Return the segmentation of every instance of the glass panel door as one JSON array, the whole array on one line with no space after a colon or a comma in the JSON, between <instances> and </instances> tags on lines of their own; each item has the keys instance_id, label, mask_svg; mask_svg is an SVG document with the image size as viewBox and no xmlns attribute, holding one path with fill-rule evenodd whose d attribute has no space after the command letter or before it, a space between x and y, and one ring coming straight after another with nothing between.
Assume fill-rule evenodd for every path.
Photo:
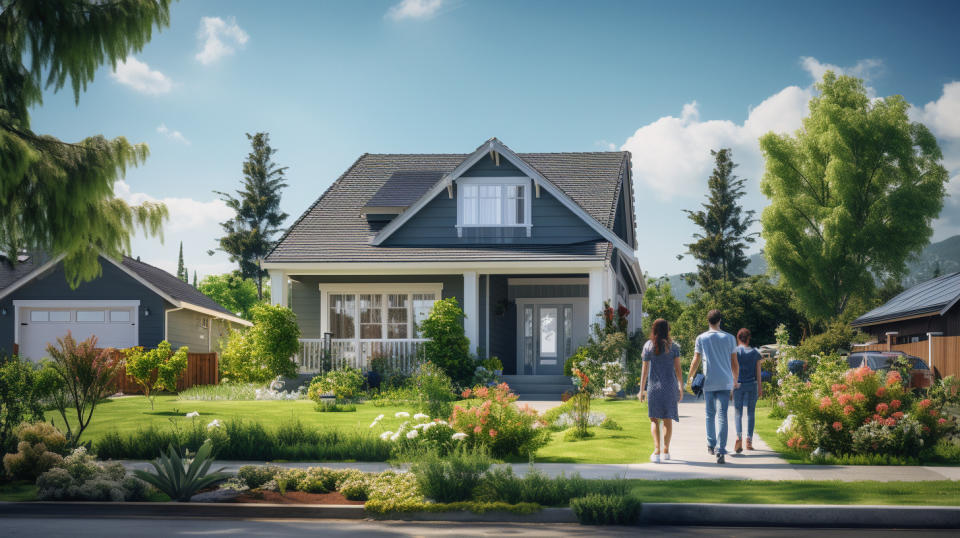
<instances>
[{"instance_id":1,"label":"glass panel door","mask_svg":"<svg viewBox=\"0 0 960 538\"><path fill-rule=\"evenodd\" d=\"M523 364L522 371L524 375L533 375L535 372L535 348L534 335L535 331L534 322L534 305L525 305L523 309L523 323L522 327L523 351L522 355L523 359Z\"/></svg>"},{"instance_id":2,"label":"glass panel door","mask_svg":"<svg viewBox=\"0 0 960 538\"><path fill-rule=\"evenodd\" d=\"M559 323L558 322L558 307L552 306L541 306L539 309L539 337L540 365L549 365L556 364L557 360Z\"/></svg>"}]
</instances>

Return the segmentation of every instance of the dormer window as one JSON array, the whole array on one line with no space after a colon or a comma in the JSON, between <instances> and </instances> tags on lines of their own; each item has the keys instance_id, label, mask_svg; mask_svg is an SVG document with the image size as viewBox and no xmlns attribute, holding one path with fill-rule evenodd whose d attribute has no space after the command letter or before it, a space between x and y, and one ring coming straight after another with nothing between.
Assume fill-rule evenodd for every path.
<instances>
[{"instance_id":1,"label":"dormer window","mask_svg":"<svg viewBox=\"0 0 960 538\"><path fill-rule=\"evenodd\" d=\"M527 227L529 236L530 223L530 205L529 178L461 178L458 182L458 233L462 234L462 227Z\"/></svg>"}]
</instances>

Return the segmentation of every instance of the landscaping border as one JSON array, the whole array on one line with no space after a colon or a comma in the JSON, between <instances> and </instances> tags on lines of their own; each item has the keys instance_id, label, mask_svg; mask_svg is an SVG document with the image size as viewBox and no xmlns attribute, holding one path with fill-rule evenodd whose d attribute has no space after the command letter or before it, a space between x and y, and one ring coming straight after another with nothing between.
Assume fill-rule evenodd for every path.
<instances>
[{"instance_id":1,"label":"landscaping border","mask_svg":"<svg viewBox=\"0 0 960 538\"><path fill-rule=\"evenodd\" d=\"M84 502L0 502L0 517L40 516L45 517L194 517L237 519L262 518L287 519L361 519L503 523L569 523L578 521L569 508L546 508L536 513L525 515L501 512L474 513L470 512L421 512L370 515L361 505L320 505L120 502L114 503ZM701 526L878 528L960 528L960 507L867 505L778 505L687 503L644 503L638 524Z\"/></svg>"}]
</instances>

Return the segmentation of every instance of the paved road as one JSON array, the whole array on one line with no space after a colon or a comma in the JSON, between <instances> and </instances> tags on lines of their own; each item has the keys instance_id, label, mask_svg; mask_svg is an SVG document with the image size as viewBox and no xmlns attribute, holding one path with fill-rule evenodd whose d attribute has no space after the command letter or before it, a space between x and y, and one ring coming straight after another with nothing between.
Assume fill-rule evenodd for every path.
<instances>
[{"instance_id":1,"label":"paved road","mask_svg":"<svg viewBox=\"0 0 960 538\"><path fill-rule=\"evenodd\" d=\"M546 537L559 536L675 536L783 537L816 535L820 538L856 536L872 537L921 536L955 536L955 530L918 531L861 529L661 527L588 527L572 524L467 524L329 520L230 520L208 519L164 519L50 518L40 519L18 518L2 518L0 522L0 536L80 537L133 536L140 538L176 536L266 536L275 537L302 536L349 537L456 536L461 537L510 535Z\"/></svg>"},{"instance_id":2,"label":"paved road","mask_svg":"<svg viewBox=\"0 0 960 538\"><path fill-rule=\"evenodd\" d=\"M792 465L778 456L758 435L754 436L755 451L728 455L726 465L717 465L714 457L706 453L704 402L687 395L679 408L680 422L676 424L671 449L672 461L659 464L650 463L643 454L643 461L627 464L595 464L535 463L536 468L550 475L578 473L587 478L623 478L657 480L700 479L769 480L913 481L960 480L960 467L902 466L836 466ZM303 467L320 466L337 468L348 467L370 472L379 472L390 468L389 464L376 462L332 463L295 462L279 464L290 467ZM230 473L252 462L220 461L214 467L225 466ZM733 410L729 412L731 422L727 448L732 452L735 435L733 425ZM557 402L523 402L534 405L541 412L559 403ZM127 468L150 469L149 464L145 462L125 461ZM528 472L529 464L512 464L518 474Z\"/></svg>"}]
</instances>

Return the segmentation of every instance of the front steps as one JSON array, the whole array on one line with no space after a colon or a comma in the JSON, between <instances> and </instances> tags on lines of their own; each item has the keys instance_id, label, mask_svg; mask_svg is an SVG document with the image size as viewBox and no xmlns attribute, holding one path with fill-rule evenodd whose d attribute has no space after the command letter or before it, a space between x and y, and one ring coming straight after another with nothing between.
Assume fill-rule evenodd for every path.
<instances>
[{"instance_id":1,"label":"front steps","mask_svg":"<svg viewBox=\"0 0 960 538\"><path fill-rule=\"evenodd\" d=\"M504 375L500 378L509 385L513 392L519 396L519 400L534 401L560 401L564 392L576 393L576 390L570 378L562 375Z\"/></svg>"}]
</instances>

